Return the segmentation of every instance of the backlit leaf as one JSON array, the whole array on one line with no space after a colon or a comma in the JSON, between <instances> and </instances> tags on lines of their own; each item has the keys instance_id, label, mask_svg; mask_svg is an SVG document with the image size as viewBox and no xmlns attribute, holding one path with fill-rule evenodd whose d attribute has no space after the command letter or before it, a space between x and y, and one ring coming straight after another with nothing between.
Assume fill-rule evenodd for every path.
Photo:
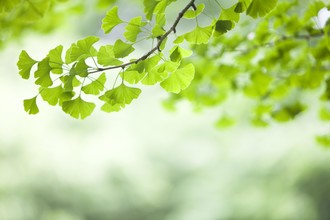
<instances>
[{"instance_id":1,"label":"backlit leaf","mask_svg":"<svg viewBox=\"0 0 330 220\"><path fill-rule=\"evenodd\" d=\"M187 19L192 19L196 17L204 10L205 6L204 4L199 4L196 8L196 10L192 9L188 10L184 15L183 17Z\"/></svg>"},{"instance_id":2,"label":"backlit leaf","mask_svg":"<svg viewBox=\"0 0 330 220\"><path fill-rule=\"evenodd\" d=\"M25 99L23 102L25 111L29 114L37 114L39 111L38 107L36 103L36 100L37 96L34 97L30 99Z\"/></svg>"},{"instance_id":3,"label":"backlit leaf","mask_svg":"<svg viewBox=\"0 0 330 220\"><path fill-rule=\"evenodd\" d=\"M139 33L141 32L141 27L143 26L142 21L142 17L140 16L138 17L134 17L136 18L131 19L127 26L126 25L124 35L126 39L132 42L135 42Z\"/></svg>"},{"instance_id":4,"label":"backlit leaf","mask_svg":"<svg viewBox=\"0 0 330 220\"><path fill-rule=\"evenodd\" d=\"M124 43L123 41L119 39L119 40L116 41L113 48L114 54L116 58L122 58L127 56L134 51L134 49L131 44Z\"/></svg>"},{"instance_id":5,"label":"backlit leaf","mask_svg":"<svg viewBox=\"0 0 330 220\"><path fill-rule=\"evenodd\" d=\"M45 88L41 87L40 89L40 93L44 101L47 101L49 104L54 106L58 104L61 97L61 95L64 91L64 90L60 84L59 86L51 88Z\"/></svg>"},{"instance_id":6,"label":"backlit leaf","mask_svg":"<svg viewBox=\"0 0 330 220\"><path fill-rule=\"evenodd\" d=\"M63 60L62 59L62 55L63 47L64 46L60 45L55 48L49 51L48 55L49 59L49 64L52 69L52 72L56 74L60 74L63 73L62 65L64 64Z\"/></svg>"},{"instance_id":7,"label":"backlit leaf","mask_svg":"<svg viewBox=\"0 0 330 220\"><path fill-rule=\"evenodd\" d=\"M195 44L204 44L208 43L209 40L211 36L212 32L212 27L210 26L205 27L201 27L197 26L194 30L185 34L184 37L188 42Z\"/></svg>"},{"instance_id":8,"label":"backlit leaf","mask_svg":"<svg viewBox=\"0 0 330 220\"><path fill-rule=\"evenodd\" d=\"M193 64L189 64L181 68L177 69L176 71L172 73L169 77L160 84L165 90L169 92L178 93L188 87L192 80L193 80L195 72L195 68L194 68Z\"/></svg>"},{"instance_id":9,"label":"backlit leaf","mask_svg":"<svg viewBox=\"0 0 330 220\"><path fill-rule=\"evenodd\" d=\"M52 69L49 64L49 57L47 57L38 63L38 67L34 74L34 76L36 79L35 84L40 85L44 87L48 87L52 85L53 84L52 80L50 76L50 72Z\"/></svg>"},{"instance_id":10,"label":"backlit leaf","mask_svg":"<svg viewBox=\"0 0 330 220\"><path fill-rule=\"evenodd\" d=\"M265 16L267 14L276 6L277 2L277 0L266 0L268 1L262 0L252 0L252 1L247 9L247 14L254 18L261 17Z\"/></svg>"},{"instance_id":11,"label":"backlit leaf","mask_svg":"<svg viewBox=\"0 0 330 220\"><path fill-rule=\"evenodd\" d=\"M23 79L28 79L30 76L30 72L33 65L37 63L37 61L33 59L29 56L25 50L23 50L20 54L19 59L17 63L17 65L19 69L19 73Z\"/></svg>"},{"instance_id":12,"label":"backlit leaf","mask_svg":"<svg viewBox=\"0 0 330 220\"><path fill-rule=\"evenodd\" d=\"M63 102L62 106L62 110L73 117L77 119L83 119L91 115L95 107L95 104L84 100L83 100L80 96L75 99L68 101Z\"/></svg>"},{"instance_id":13,"label":"backlit leaf","mask_svg":"<svg viewBox=\"0 0 330 220\"><path fill-rule=\"evenodd\" d=\"M102 21L102 28L105 33L107 33L111 32L112 29L119 24L123 23L123 21L119 18L118 13L118 7L116 6L114 7L108 11L105 17Z\"/></svg>"},{"instance_id":14,"label":"backlit leaf","mask_svg":"<svg viewBox=\"0 0 330 220\"><path fill-rule=\"evenodd\" d=\"M103 100L112 105L121 104L130 104L132 100L137 98L140 94L141 92L142 91L138 88L129 87L122 83L121 85L113 89L106 91L104 95L99 98L102 100Z\"/></svg>"},{"instance_id":15,"label":"backlit leaf","mask_svg":"<svg viewBox=\"0 0 330 220\"><path fill-rule=\"evenodd\" d=\"M98 63L104 66L108 66L117 65L123 64L121 63L123 62L115 58L114 50L112 45L108 45L104 46L101 46L97 54L97 57Z\"/></svg>"},{"instance_id":16,"label":"backlit leaf","mask_svg":"<svg viewBox=\"0 0 330 220\"><path fill-rule=\"evenodd\" d=\"M82 91L87 94L90 94L97 95L102 91L104 90L104 85L106 81L106 78L105 73L102 73L98 78L94 80L89 84L85 86L82 87Z\"/></svg>"}]
</instances>

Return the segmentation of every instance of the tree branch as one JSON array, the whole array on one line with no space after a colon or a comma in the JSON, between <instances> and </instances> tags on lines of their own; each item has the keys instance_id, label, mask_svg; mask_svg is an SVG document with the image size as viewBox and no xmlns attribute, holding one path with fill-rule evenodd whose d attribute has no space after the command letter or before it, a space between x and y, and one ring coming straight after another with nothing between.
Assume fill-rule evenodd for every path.
<instances>
[{"instance_id":1,"label":"tree branch","mask_svg":"<svg viewBox=\"0 0 330 220\"><path fill-rule=\"evenodd\" d=\"M190 1L179 13L176 19L173 24L167 32L159 38L158 43L149 51L147 53L136 60L125 63L120 65L107 67L105 68L98 68L97 70L89 72L89 74L100 72L113 69L117 69L122 68L122 69L133 64L136 64L146 59L152 54L159 49L164 40L168 37L168 35L172 33L176 33L176 28L179 22L182 18L186 11L188 11L190 7L194 7L192 8L195 9L195 0L190 0Z\"/></svg>"}]
</instances>

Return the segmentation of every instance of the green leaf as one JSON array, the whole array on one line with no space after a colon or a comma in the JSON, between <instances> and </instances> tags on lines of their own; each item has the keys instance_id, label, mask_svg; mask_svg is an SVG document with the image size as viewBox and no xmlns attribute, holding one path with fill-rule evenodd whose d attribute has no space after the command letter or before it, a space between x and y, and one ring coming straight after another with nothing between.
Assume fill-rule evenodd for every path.
<instances>
[{"instance_id":1,"label":"green leaf","mask_svg":"<svg viewBox=\"0 0 330 220\"><path fill-rule=\"evenodd\" d=\"M116 41L113 48L114 54L116 58L122 58L127 56L134 51L134 49L131 44L124 43L123 41L119 39L119 40Z\"/></svg>"},{"instance_id":2,"label":"green leaf","mask_svg":"<svg viewBox=\"0 0 330 220\"><path fill-rule=\"evenodd\" d=\"M114 27L124 22L119 18L118 13L118 7L116 6L114 7L108 11L105 17L102 21L102 28L105 33L107 33L111 32Z\"/></svg>"},{"instance_id":3,"label":"green leaf","mask_svg":"<svg viewBox=\"0 0 330 220\"><path fill-rule=\"evenodd\" d=\"M86 64L84 59L81 59L80 62L79 60L75 66L75 68L76 74L82 77L87 77L88 75L88 68L91 68Z\"/></svg>"},{"instance_id":4,"label":"green leaf","mask_svg":"<svg viewBox=\"0 0 330 220\"><path fill-rule=\"evenodd\" d=\"M184 58L191 56L193 52L190 50L188 50L178 46L174 46L171 50L170 53L170 57L171 61L175 62L179 62L180 61Z\"/></svg>"},{"instance_id":5,"label":"green leaf","mask_svg":"<svg viewBox=\"0 0 330 220\"><path fill-rule=\"evenodd\" d=\"M19 61L18 59L17 65L20 71L19 72L19 73L23 79L28 79L30 77L30 73L32 66L38 62L36 61L29 56L25 50L24 50L20 53L19 57Z\"/></svg>"},{"instance_id":6,"label":"green leaf","mask_svg":"<svg viewBox=\"0 0 330 220\"><path fill-rule=\"evenodd\" d=\"M227 9L223 9L221 12L220 16L218 20L229 20L237 23L239 21L240 15L240 14L235 11L235 8L238 6L236 5L233 6Z\"/></svg>"},{"instance_id":7,"label":"green leaf","mask_svg":"<svg viewBox=\"0 0 330 220\"><path fill-rule=\"evenodd\" d=\"M52 85L53 83L53 82L50 76L50 72L52 69L49 64L49 57L47 57L38 63L38 67L34 74L34 77L38 79L35 82L35 84L40 85L44 87L48 87Z\"/></svg>"},{"instance_id":8,"label":"green leaf","mask_svg":"<svg viewBox=\"0 0 330 220\"><path fill-rule=\"evenodd\" d=\"M330 146L330 134L325 134L327 135L319 135L316 137L316 141L321 145L324 147L325 147L329 148Z\"/></svg>"},{"instance_id":9,"label":"green leaf","mask_svg":"<svg viewBox=\"0 0 330 220\"><path fill-rule=\"evenodd\" d=\"M165 80L160 84L165 90L169 92L178 93L188 87L194 77L195 69L193 65L194 64L189 64L182 68L181 68L178 69L174 72Z\"/></svg>"},{"instance_id":10,"label":"green leaf","mask_svg":"<svg viewBox=\"0 0 330 220\"><path fill-rule=\"evenodd\" d=\"M139 82L146 74L146 72L143 72L141 73L136 70L131 70L129 69L121 73L121 76L123 79L131 84L135 84Z\"/></svg>"},{"instance_id":11,"label":"green leaf","mask_svg":"<svg viewBox=\"0 0 330 220\"><path fill-rule=\"evenodd\" d=\"M66 62L68 63L89 57L95 56L97 55L97 51L96 50L93 46L98 40L99 42L99 38L94 36L90 36L78 41L77 42L76 44L72 44L70 48L67 51L66 58Z\"/></svg>"},{"instance_id":12,"label":"green leaf","mask_svg":"<svg viewBox=\"0 0 330 220\"><path fill-rule=\"evenodd\" d=\"M101 108L101 110L102 110L109 113L112 112L117 112L121 110L121 109L125 107L125 104L120 104L122 103L116 104L114 104L104 103Z\"/></svg>"},{"instance_id":13,"label":"green leaf","mask_svg":"<svg viewBox=\"0 0 330 220\"><path fill-rule=\"evenodd\" d=\"M90 102L84 101L80 96L75 99L68 101L63 102L62 106L62 110L66 113L77 119L83 119L91 115L95 107L95 104Z\"/></svg>"},{"instance_id":14,"label":"green leaf","mask_svg":"<svg viewBox=\"0 0 330 220\"><path fill-rule=\"evenodd\" d=\"M140 95L141 91L139 88L137 88L129 87L122 83L121 85L113 89L106 91L106 93L100 97L100 99L112 105L121 104L125 104L123 105L129 104L131 103L133 99L135 99Z\"/></svg>"},{"instance_id":15,"label":"green leaf","mask_svg":"<svg viewBox=\"0 0 330 220\"><path fill-rule=\"evenodd\" d=\"M218 20L216 23L215 29L216 33L219 33L217 34L221 35L227 32L233 28L233 22L229 20Z\"/></svg>"},{"instance_id":16,"label":"green leaf","mask_svg":"<svg viewBox=\"0 0 330 220\"><path fill-rule=\"evenodd\" d=\"M225 115L221 117L216 123L216 127L219 128L227 128L232 126L235 125L235 120L231 117L227 116L229 115Z\"/></svg>"},{"instance_id":17,"label":"green leaf","mask_svg":"<svg viewBox=\"0 0 330 220\"><path fill-rule=\"evenodd\" d=\"M192 9L191 9L187 11L186 12L183 17L187 19L193 19L199 15L204 10L205 6L204 4L199 4L196 8L196 10Z\"/></svg>"},{"instance_id":18,"label":"green leaf","mask_svg":"<svg viewBox=\"0 0 330 220\"><path fill-rule=\"evenodd\" d=\"M36 103L36 100L37 96L34 97L30 99L25 99L23 102L25 111L29 114L37 114L39 111L38 107Z\"/></svg>"},{"instance_id":19,"label":"green leaf","mask_svg":"<svg viewBox=\"0 0 330 220\"><path fill-rule=\"evenodd\" d=\"M153 13L155 8L158 3L158 1L152 0L145 0L143 1L144 7L144 14L145 12L146 19L151 20L152 18Z\"/></svg>"},{"instance_id":20,"label":"green leaf","mask_svg":"<svg viewBox=\"0 0 330 220\"><path fill-rule=\"evenodd\" d=\"M80 85L80 81L76 79L77 72L75 68L77 63L75 63L71 68L69 73L70 74L62 77L61 78L61 79L64 85L64 90L67 91L72 91L74 86L76 86Z\"/></svg>"},{"instance_id":21,"label":"green leaf","mask_svg":"<svg viewBox=\"0 0 330 220\"><path fill-rule=\"evenodd\" d=\"M168 73L166 69L166 63L164 63L160 65L155 67L148 71L147 72L146 76L143 78L142 83L142 84L147 85L153 85L164 80L167 77Z\"/></svg>"},{"instance_id":22,"label":"green leaf","mask_svg":"<svg viewBox=\"0 0 330 220\"><path fill-rule=\"evenodd\" d=\"M62 93L64 93L64 90L60 84L59 86L51 88L47 88L41 87L40 89L40 93L44 101L47 101L50 105L54 106L58 104L61 97Z\"/></svg>"},{"instance_id":23,"label":"green leaf","mask_svg":"<svg viewBox=\"0 0 330 220\"><path fill-rule=\"evenodd\" d=\"M277 2L277 0L266 0L268 1L262 0L252 0L252 1L247 9L247 15L248 15L254 18L261 17L265 16L267 14L276 6Z\"/></svg>"},{"instance_id":24,"label":"green leaf","mask_svg":"<svg viewBox=\"0 0 330 220\"><path fill-rule=\"evenodd\" d=\"M163 27L157 24L153 27L152 32L152 37L155 38L160 37L166 33L166 32Z\"/></svg>"},{"instance_id":25,"label":"green leaf","mask_svg":"<svg viewBox=\"0 0 330 220\"><path fill-rule=\"evenodd\" d=\"M49 64L52 69L52 72L55 74L61 74L63 73L63 69L62 66L64 63L62 59L62 55L63 47L64 46L60 45L55 48L49 51L49 54L47 55L49 58Z\"/></svg>"},{"instance_id":26,"label":"green leaf","mask_svg":"<svg viewBox=\"0 0 330 220\"><path fill-rule=\"evenodd\" d=\"M211 36L212 32L212 26L202 27L197 26L194 30L185 34L184 33L184 38L189 42L195 44L204 44L208 43L209 40Z\"/></svg>"},{"instance_id":27,"label":"green leaf","mask_svg":"<svg viewBox=\"0 0 330 220\"><path fill-rule=\"evenodd\" d=\"M135 42L139 33L141 32L141 27L143 26L142 21L142 17L140 16L138 17L134 17L136 18L131 19L127 26L126 25L124 35L126 39L132 42Z\"/></svg>"},{"instance_id":28,"label":"green leaf","mask_svg":"<svg viewBox=\"0 0 330 220\"><path fill-rule=\"evenodd\" d=\"M104 66L108 66L117 65L123 64L121 63L123 62L115 58L114 50L112 45L108 45L104 46L101 46L97 54L97 57L98 63Z\"/></svg>"},{"instance_id":29,"label":"green leaf","mask_svg":"<svg viewBox=\"0 0 330 220\"><path fill-rule=\"evenodd\" d=\"M105 73L102 73L98 78L94 80L89 84L85 86L82 87L82 91L86 94L90 94L97 95L102 91L104 90L104 85L106 81L106 77Z\"/></svg>"}]
</instances>

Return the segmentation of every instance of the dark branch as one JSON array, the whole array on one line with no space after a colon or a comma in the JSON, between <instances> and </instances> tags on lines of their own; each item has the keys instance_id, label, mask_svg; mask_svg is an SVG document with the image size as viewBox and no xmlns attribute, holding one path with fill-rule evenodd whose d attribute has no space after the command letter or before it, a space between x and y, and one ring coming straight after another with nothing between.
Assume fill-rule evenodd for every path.
<instances>
[{"instance_id":1,"label":"dark branch","mask_svg":"<svg viewBox=\"0 0 330 220\"><path fill-rule=\"evenodd\" d=\"M190 1L179 13L176 19L173 24L170 28L165 34L160 37L156 45L149 51L144 55L136 60L125 63L120 65L103 68L98 68L97 70L89 72L89 74L94 73L100 72L113 69L123 68L123 69L133 64L136 64L146 59L156 51L160 51L161 44L162 44L164 40L168 37L168 35L172 33L176 33L176 28L179 22L182 18L186 11L188 11L191 6L194 10L196 8L195 3L194 5L195 0L190 0Z\"/></svg>"}]
</instances>

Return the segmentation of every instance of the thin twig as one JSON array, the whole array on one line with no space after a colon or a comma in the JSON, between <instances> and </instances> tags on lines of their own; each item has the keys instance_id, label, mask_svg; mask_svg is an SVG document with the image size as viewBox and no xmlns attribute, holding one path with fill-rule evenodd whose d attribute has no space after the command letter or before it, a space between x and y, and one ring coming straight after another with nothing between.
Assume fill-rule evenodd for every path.
<instances>
[{"instance_id":1,"label":"thin twig","mask_svg":"<svg viewBox=\"0 0 330 220\"><path fill-rule=\"evenodd\" d=\"M179 22L182 18L186 11L188 11L190 7L196 7L194 3L195 3L195 0L191 0L179 13L176 19L171 27L165 34L160 37L156 45L149 51L147 53L136 60L125 63L120 65L103 68L98 68L97 70L89 72L89 74L100 72L108 70L121 68L124 69L124 68L133 64L136 64L146 59L156 51L159 50L160 47L163 42L168 36L170 34L173 32L174 33L176 32L176 28Z\"/></svg>"}]
</instances>

